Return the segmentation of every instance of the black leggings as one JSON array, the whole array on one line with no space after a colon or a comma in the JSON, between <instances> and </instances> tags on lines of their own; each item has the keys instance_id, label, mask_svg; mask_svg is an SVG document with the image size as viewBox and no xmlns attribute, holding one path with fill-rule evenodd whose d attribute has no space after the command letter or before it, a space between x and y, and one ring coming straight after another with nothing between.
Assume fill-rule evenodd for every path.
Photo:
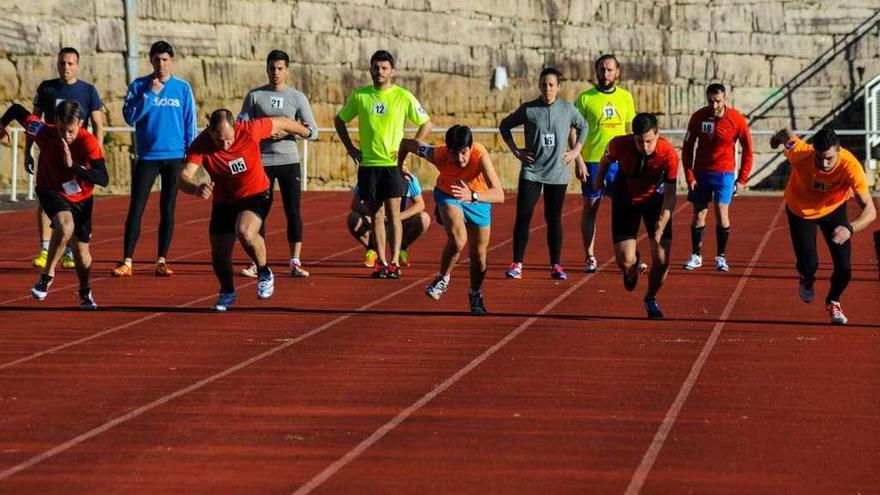
<instances>
[{"instance_id":1,"label":"black leggings","mask_svg":"<svg viewBox=\"0 0 880 495\"><path fill-rule=\"evenodd\" d=\"M818 227L822 232L831 255L833 266L830 289L826 299L826 304L832 301L839 301L851 278L851 242L848 240L841 245L835 244L832 240L833 233L836 227L848 225L847 211L845 203L831 213L821 218L810 220L804 219L794 214L786 208L792 241L797 261L797 270L808 285L813 283L818 266L818 258L816 240Z\"/></svg>"},{"instance_id":2,"label":"black leggings","mask_svg":"<svg viewBox=\"0 0 880 495\"><path fill-rule=\"evenodd\" d=\"M284 210L287 220L287 237L288 243L302 242L302 219L300 206L302 186L301 181L301 167L299 163L282 165L266 166L265 170L270 182L270 191L274 190L276 178L279 184ZM265 238L265 220L261 226L260 234Z\"/></svg>"},{"instance_id":3,"label":"black leggings","mask_svg":"<svg viewBox=\"0 0 880 495\"><path fill-rule=\"evenodd\" d=\"M529 227L536 203L543 187L544 191L544 214L547 225L547 239L551 264L560 264L563 235L561 217L567 188L567 184L547 184L521 179L519 181L514 231L513 256L513 262L523 262L525 251L529 238Z\"/></svg>"},{"instance_id":4,"label":"black leggings","mask_svg":"<svg viewBox=\"0 0 880 495\"><path fill-rule=\"evenodd\" d=\"M161 175L160 212L160 221L158 233L158 257L167 257L173 235L175 207L178 187L177 186L178 176L182 163L182 159L169 159L167 160L137 160L131 174L131 198L125 226L124 253L124 258L132 258L140 235L141 220L152 188L157 176Z\"/></svg>"}]
</instances>

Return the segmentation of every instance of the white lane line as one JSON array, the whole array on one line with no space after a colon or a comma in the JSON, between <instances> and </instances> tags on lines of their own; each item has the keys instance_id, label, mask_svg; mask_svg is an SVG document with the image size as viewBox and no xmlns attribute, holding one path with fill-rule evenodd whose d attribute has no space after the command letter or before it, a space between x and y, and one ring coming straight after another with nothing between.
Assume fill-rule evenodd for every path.
<instances>
[{"instance_id":1,"label":"white lane line","mask_svg":"<svg viewBox=\"0 0 880 495\"><path fill-rule=\"evenodd\" d=\"M57 455L81 443L91 439L117 426L141 415L172 400L199 389L233 373L286 349L344 321L359 312L393 298L408 290L432 279L433 275L418 280L404 287L360 307L353 311L338 317L294 339L288 340L275 347L197 382L189 386L159 398L154 401L115 418L93 429L79 435L21 463L0 472L1 481ZM509 243L512 239L507 239L488 249L491 251ZM542 225L531 228L530 233L546 226ZM563 217L581 210L577 209L563 215Z\"/></svg>"},{"instance_id":2,"label":"white lane line","mask_svg":"<svg viewBox=\"0 0 880 495\"><path fill-rule=\"evenodd\" d=\"M403 410L344 455L328 466L305 484L295 491L293 495L304 495L309 493L329 479L345 466L357 458L386 435L416 412L464 377L482 363L500 350L522 333L538 320L537 316L542 316L552 309L594 277L595 272L587 275L578 282L570 287L537 312L536 316L531 317L469 363L412 404ZM603 263L600 268L604 268L615 262L613 257ZM643 234L638 238L639 242L647 236ZM675 213L683 209L685 204L676 209Z\"/></svg>"},{"instance_id":3,"label":"white lane line","mask_svg":"<svg viewBox=\"0 0 880 495\"><path fill-rule=\"evenodd\" d=\"M780 206L761 242L754 254L716 324L693 365L678 394L673 402L635 472L625 492L626 495L637 495L645 482L662 448L706 362L716 343L751 274L770 238L775 229L774 228L784 210L784 206Z\"/></svg>"}]
</instances>

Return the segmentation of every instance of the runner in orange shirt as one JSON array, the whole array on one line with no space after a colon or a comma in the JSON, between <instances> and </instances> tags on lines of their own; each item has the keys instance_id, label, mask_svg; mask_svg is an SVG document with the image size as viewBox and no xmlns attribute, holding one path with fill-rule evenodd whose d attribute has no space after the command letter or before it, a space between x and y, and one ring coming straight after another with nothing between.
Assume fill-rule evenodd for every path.
<instances>
[{"instance_id":1,"label":"runner in orange shirt","mask_svg":"<svg viewBox=\"0 0 880 495\"><path fill-rule=\"evenodd\" d=\"M798 294L805 303L812 302L814 295L813 285L818 265L816 242L817 227L821 230L831 254L833 266L830 289L825 300L831 323L841 325L848 322L839 301L851 278L851 238L854 233L867 227L876 217L875 205L869 194L866 176L863 167L849 151L840 147L839 138L833 130L827 128L816 133L812 146L800 140L790 128L779 130L769 141L773 149L783 143L792 170L784 194L791 237L800 276ZM848 222L846 204L852 195L863 211L854 221Z\"/></svg>"},{"instance_id":2,"label":"runner in orange shirt","mask_svg":"<svg viewBox=\"0 0 880 495\"><path fill-rule=\"evenodd\" d=\"M478 316L486 315L481 289L487 268L487 253L490 237L491 203L503 203L504 193L486 148L478 143L474 143L471 131L467 126L455 125L447 130L444 145L435 147L423 142L411 139L403 139L397 159L401 167L408 153L414 153L434 164L440 172L433 193L440 221L446 231L448 239L441 258L440 271L432 283L426 287L426 294L437 301L446 291L450 282L451 271L466 243L470 242L470 288L469 297L471 313Z\"/></svg>"}]
</instances>

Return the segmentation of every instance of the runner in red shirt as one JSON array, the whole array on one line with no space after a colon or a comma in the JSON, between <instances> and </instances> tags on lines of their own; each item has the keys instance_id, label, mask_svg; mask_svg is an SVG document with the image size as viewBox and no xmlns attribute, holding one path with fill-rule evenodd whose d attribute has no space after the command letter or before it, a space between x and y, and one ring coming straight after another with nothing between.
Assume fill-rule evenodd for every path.
<instances>
[{"instance_id":1,"label":"runner in red shirt","mask_svg":"<svg viewBox=\"0 0 880 495\"><path fill-rule=\"evenodd\" d=\"M725 254L730 231L729 206L737 190L745 187L753 162L752 144L747 121L739 111L727 104L725 86L714 82L707 87L706 94L708 105L695 112L690 118L682 152L684 169L689 189L688 199L693 205L693 218L691 226L692 253L684 265L685 270L694 270L702 265L702 242L709 202L715 200L717 253L715 260L716 269L725 272L730 271ZM737 176L735 155L737 140L742 148L741 166ZM694 157L694 145L697 153Z\"/></svg>"},{"instance_id":2,"label":"runner in red shirt","mask_svg":"<svg viewBox=\"0 0 880 495\"><path fill-rule=\"evenodd\" d=\"M74 248L75 266L80 284L79 293L81 309L92 310L97 309L90 286L90 271L92 260L89 249L93 204L92 193L95 184L105 186L109 182L103 155L98 140L83 128L83 114L80 105L76 101L65 100L56 109L54 124L47 124L18 104L12 105L0 119L0 137L5 136L5 127L13 120L20 122L29 136L40 149L40 154L35 188L42 208L51 220L52 234L48 251L48 259L40 278L30 291L37 300L44 300L53 281L56 267L68 242L75 237Z\"/></svg>"},{"instance_id":3,"label":"runner in red shirt","mask_svg":"<svg viewBox=\"0 0 880 495\"><path fill-rule=\"evenodd\" d=\"M632 134L612 138L600 162L599 171L594 177L594 190L599 191L604 185L603 178L611 163L618 162L619 170L616 176L612 201L612 234L617 262L623 273L623 280L626 290L631 291L636 287L639 275L640 256L637 250L637 235L640 221L644 222L648 234L652 258L648 288L644 298L644 304L649 318L664 318L656 297L668 273L669 255L672 238L671 215L676 202L675 187L679 163L674 147L666 140L659 136L658 123L654 114L640 113L632 120Z\"/></svg>"},{"instance_id":4,"label":"runner in red shirt","mask_svg":"<svg viewBox=\"0 0 880 495\"><path fill-rule=\"evenodd\" d=\"M272 191L261 160L260 141L292 134L307 138L310 131L306 126L285 117L275 117L236 122L228 109L220 109L211 114L208 128L201 132L191 146L180 174L180 191L213 200L209 230L212 250L212 265L220 284L219 296L213 309L225 312L236 299L233 276L232 252L236 237L258 268L257 298L266 299L274 294L274 277L268 266L264 239L259 235L259 230L271 204ZM212 181L199 184L194 179L199 166L204 166Z\"/></svg>"}]
</instances>

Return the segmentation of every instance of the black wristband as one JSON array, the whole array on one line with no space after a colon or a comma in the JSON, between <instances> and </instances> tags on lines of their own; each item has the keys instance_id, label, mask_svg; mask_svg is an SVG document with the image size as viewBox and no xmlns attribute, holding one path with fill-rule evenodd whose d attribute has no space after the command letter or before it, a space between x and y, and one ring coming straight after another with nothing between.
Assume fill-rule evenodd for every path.
<instances>
[{"instance_id":1,"label":"black wristband","mask_svg":"<svg viewBox=\"0 0 880 495\"><path fill-rule=\"evenodd\" d=\"M849 223L842 225L848 230L849 230L851 235L854 234L854 230L853 226Z\"/></svg>"}]
</instances>

